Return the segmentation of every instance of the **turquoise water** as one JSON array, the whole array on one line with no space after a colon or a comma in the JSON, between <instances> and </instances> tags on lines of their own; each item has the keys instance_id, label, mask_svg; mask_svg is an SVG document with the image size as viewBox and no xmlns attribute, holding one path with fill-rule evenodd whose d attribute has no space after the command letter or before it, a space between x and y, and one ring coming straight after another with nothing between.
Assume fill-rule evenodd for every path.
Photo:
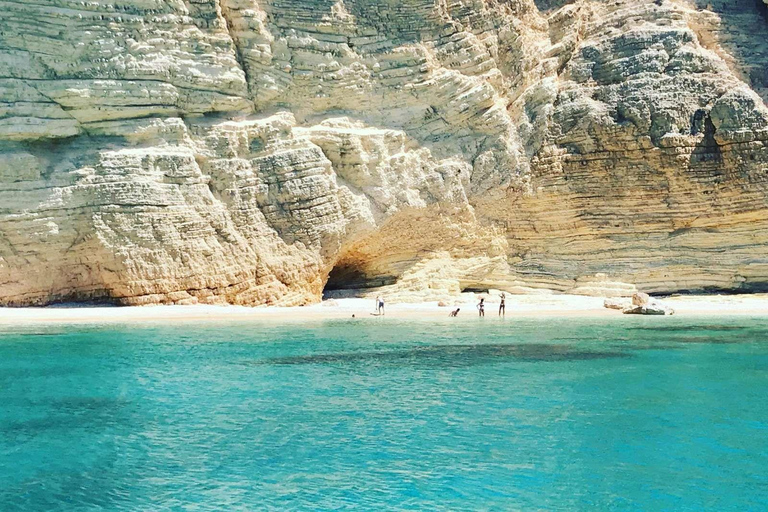
<instances>
[{"instance_id":1,"label":"turquoise water","mask_svg":"<svg viewBox=\"0 0 768 512\"><path fill-rule=\"evenodd\" d=\"M271 326L246 323L133 327L32 327L0 330L0 510L309 510L332 509L405 510L761 510L768 506L768 319L615 318L604 320L452 321L423 322L371 319Z\"/></svg>"}]
</instances>

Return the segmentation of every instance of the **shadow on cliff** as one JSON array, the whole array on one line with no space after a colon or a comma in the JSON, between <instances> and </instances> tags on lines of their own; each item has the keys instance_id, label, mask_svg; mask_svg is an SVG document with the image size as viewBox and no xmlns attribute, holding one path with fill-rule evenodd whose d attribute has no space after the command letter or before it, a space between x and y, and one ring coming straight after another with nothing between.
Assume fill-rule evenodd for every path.
<instances>
[{"instance_id":1,"label":"shadow on cliff","mask_svg":"<svg viewBox=\"0 0 768 512\"><path fill-rule=\"evenodd\" d=\"M323 291L323 299L345 297L353 297L362 296L370 289L394 284L397 280L397 276L387 275L373 275L366 271L364 267L358 264L343 261L336 264L330 273Z\"/></svg>"},{"instance_id":2,"label":"shadow on cliff","mask_svg":"<svg viewBox=\"0 0 768 512\"><path fill-rule=\"evenodd\" d=\"M721 165L723 160L722 151L715 138L715 127L710 116L705 113L702 109L695 113L691 130L693 135L704 134L703 139L698 143L691 156L690 170L698 175L702 171L707 171L707 176L714 179L715 183L719 183L724 175Z\"/></svg>"},{"instance_id":3,"label":"shadow on cliff","mask_svg":"<svg viewBox=\"0 0 768 512\"><path fill-rule=\"evenodd\" d=\"M719 15L721 20L722 34L718 39L723 48L739 62L743 72L741 78L760 94L764 102L768 103L768 6L761 0L695 0L696 6L700 9L708 9Z\"/></svg>"}]
</instances>

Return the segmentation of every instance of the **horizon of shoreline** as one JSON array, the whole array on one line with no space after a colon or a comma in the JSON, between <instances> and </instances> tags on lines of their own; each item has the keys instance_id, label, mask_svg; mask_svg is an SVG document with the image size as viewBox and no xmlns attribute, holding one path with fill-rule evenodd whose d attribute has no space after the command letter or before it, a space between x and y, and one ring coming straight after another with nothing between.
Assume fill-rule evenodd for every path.
<instances>
[{"instance_id":1,"label":"horizon of shoreline","mask_svg":"<svg viewBox=\"0 0 768 512\"><path fill-rule=\"evenodd\" d=\"M274 323L296 323L336 319L376 319L428 319L447 318L450 311L458 306L462 309L455 321L479 318L474 303L469 301L445 306L438 306L436 301L413 303L387 303L384 316L376 316L373 312L373 301L369 299L348 298L330 300L307 306L260 306L256 307L229 305L176 305L120 306L68 303L50 306L13 308L0 307L0 326L36 324L104 324L200 321L256 321ZM515 319L557 317L625 317L620 311L608 309L602 305L605 298L573 295L507 295L507 309L505 317ZM673 308L676 316L768 316L768 294L750 294L746 295L677 295L664 298L662 302ZM498 302L486 301L486 319L498 318Z\"/></svg>"}]
</instances>

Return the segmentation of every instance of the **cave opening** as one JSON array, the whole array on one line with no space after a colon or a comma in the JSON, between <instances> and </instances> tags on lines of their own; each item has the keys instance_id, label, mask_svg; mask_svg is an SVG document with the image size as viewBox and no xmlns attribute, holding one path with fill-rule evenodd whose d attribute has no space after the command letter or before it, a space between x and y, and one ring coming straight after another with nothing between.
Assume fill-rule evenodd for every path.
<instances>
[{"instance_id":1,"label":"cave opening","mask_svg":"<svg viewBox=\"0 0 768 512\"><path fill-rule=\"evenodd\" d=\"M491 290L487 287L479 286L466 286L461 288L461 293L489 294Z\"/></svg>"},{"instance_id":2,"label":"cave opening","mask_svg":"<svg viewBox=\"0 0 768 512\"><path fill-rule=\"evenodd\" d=\"M346 296L354 296L371 289L394 284L396 281L396 276L379 274L366 269L364 265L357 262L339 261L331 270L329 274L328 279L323 290L323 299L328 298Z\"/></svg>"},{"instance_id":3,"label":"cave opening","mask_svg":"<svg viewBox=\"0 0 768 512\"><path fill-rule=\"evenodd\" d=\"M364 271L358 266L346 264L337 264L330 272L323 292L348 289L355 289L364 288L367 281L367 277Z\"/></svg>"}]
</instances>

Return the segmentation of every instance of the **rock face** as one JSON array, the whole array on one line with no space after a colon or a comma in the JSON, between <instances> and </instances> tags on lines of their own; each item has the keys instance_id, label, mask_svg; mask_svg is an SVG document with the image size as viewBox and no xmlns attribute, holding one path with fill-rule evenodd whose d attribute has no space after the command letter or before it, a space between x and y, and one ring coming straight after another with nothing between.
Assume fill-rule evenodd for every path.
<instances>
[{"instance_id":1,"label":"rock face","mask_svg":"<svg viewBox=\"0 0 768 512\"><path fill-rule=\"evenodd\" d=\"M639 287L650 292L768 289L768 7L752 0L551 1L513 0L123 0L119 2L64 0L0 2L0 305L27 305L69 300L108 300L123 304L177 303L302 304L319 300L324 289L375 287L389 296L445 297L467 290L495 288L513 292L562 291L629 296Z\"/></svg>"}]
</instances>

